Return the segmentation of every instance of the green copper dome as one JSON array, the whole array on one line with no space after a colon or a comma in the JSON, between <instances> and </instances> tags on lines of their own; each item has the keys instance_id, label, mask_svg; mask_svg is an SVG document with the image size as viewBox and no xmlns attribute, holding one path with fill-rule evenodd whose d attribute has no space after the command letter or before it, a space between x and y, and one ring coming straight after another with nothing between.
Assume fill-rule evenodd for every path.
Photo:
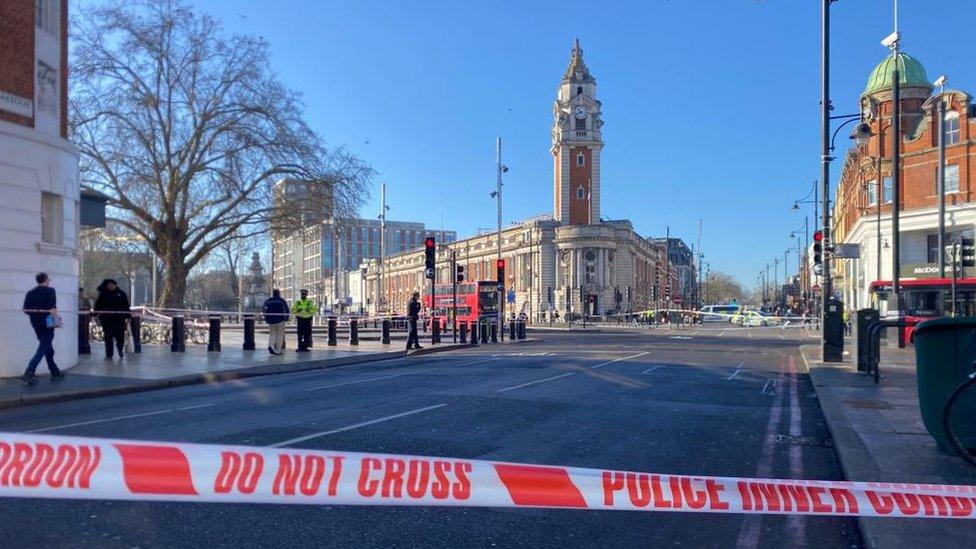
<instances>
[{"instance_id":1,"label":"green copper dome","mask_svg":"<svg viewBox=\"0 0 976 549\"><path fill-rule=\"evenodd\" d=\"M899 79L901 86L914 86L931 88L931 84L928 79L923 65L916 59L904 53L898 53L898 61ZM892 88L893 74L896 64L894 55L889 55L874 69L869 77L864 94L865 95Z\"/></svg>"}]
</instances>

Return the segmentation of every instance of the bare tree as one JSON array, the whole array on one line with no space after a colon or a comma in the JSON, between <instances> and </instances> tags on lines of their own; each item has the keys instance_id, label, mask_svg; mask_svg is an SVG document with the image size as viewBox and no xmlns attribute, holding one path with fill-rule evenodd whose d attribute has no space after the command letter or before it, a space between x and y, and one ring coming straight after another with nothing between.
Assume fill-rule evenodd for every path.
<instances>
[{"instance_id":1,"label":"bare tree","mask_svg":"<svg viewBox=\"0 0 976 549\"><path fill-rule=\"evenodd\" d=\"M197 14L179 0L144 0L86 8L73 20L70 113L72 138L81 151L81 176L84 182L109 195L112 219L145 239L166 266L160 300L165 307L183 306L187 274L219 245L237 239L247 239L269 230L284 231L308 220L308 216L352 215L366 198L373 171L356 157L341 149L327 150L319 136L302 120L300 96L282 85L268 67L268 46L262 39L249 36L225 37L215 19ZM304 192L295 196L275 191L275 182L286 177L303 181Z\"/></svg>"},{"instance_id":2,"label":"bare tree","mask_svg":"<svg viewBox=\"0 0 976 549\"><path fill-rule=\"evenodd\" d=\"M711 303L725 303L734 299L739 303L744 303L750 294L747 291L735 278L728 274L717 271L710 271L706 282L708 298Z\"/></svg>"}]
</instances>

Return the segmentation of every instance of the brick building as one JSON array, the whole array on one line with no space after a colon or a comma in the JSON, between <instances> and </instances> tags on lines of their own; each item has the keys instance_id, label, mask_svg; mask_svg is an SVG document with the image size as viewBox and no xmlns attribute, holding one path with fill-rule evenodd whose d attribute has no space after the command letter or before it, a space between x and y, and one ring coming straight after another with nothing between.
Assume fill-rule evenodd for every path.
<instances>
[{"instance_id":1,"label":"brick building","mask_svg":"<svg viewBox=\"0 0 976 549\"><path fill-rule=\"evenodd\" d=\"M552 144L550 150L553 157L553 213L504 226L501 236L501 257L506 259L506 312L524 313L536 322L557 311L563 319L568 313L598 315L640 311L661 306L663 284L671 283L677 292L678 271L666 269L666 250L635 232L630 220L602 220L600 213L601 188L600 165L603 121L596 81L584 62L582 49L576 40L568 66L560 82L553 108ZM379 261L363 264L367 271L364 285L368 300L378 304L381 295L390 312L403 312L409 295L428 286L424 274L424 252L418 250L387 257L381 278ZM458 240L438 252L437 280L451 280L449 253L454 252L468 280L495 280L496 274L497 234L493 232Z\"/></svg>"},{"instance_id":2,"label":"brick building","mask_svg":"<svg viewBox=\"0 0 976 549\"><path fill-rule=\"evenodd\" d=\"M921 63L903 52L898 57L888 56L872 72L860 101L861 119L870 126L873 135L865 147L851 147L846 156L832 211L836 242L860 244L860 258L836 261L834 272L837 291L850 309L879 305L884 311L885 303L877 304L868 290L872 282L892 280L891 216L892 192L892 79L896 62L899 69L902 103L899 205L901 279L908 280L938 276L938 198L937 190L939 127L939 103L945 103L945 193L947 242L958 236L972 237L976 223L976 209L972 204L976 181L976 111L968 94L954 90L934 90ZM926 307L933 304L907 303L906 308ZM967 270L963 276L974 276Z\"/></svg>"},{"instance_id":3,"label":"brick building","mask_svg":"<svg viewBox=\"0 0 976 549\"><path fill-rule=\"evenodd\" d=\"M0 322L5 328L0 331L0 377L20 375L36 344L34 335L20 311L24 293L34 285L34 273L48 271L59 294L59 307L64 313L64 328L54 340L57 359L60 367L72 367L77 361L76 321L78 276L77 237L79 221L78 151L67 139L67 0L3 0L0 4L0 221Z\"/></svg>"}]
</instances>

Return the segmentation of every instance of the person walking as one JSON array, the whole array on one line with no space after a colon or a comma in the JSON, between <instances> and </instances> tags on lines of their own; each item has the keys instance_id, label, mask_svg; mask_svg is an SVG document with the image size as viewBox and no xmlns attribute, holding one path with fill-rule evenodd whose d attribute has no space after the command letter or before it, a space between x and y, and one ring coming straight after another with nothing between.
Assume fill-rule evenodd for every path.
<instances>
[{"instance_id":1,"label":"person walking","mask_svg":"<svg viewBox=\"0 0 976 549\"><path fill-rule=\"evenodd\" d=\"M423 348L419 344L418 331L417 333L419 317L421 308L419 300L420 295L419 292L414 292L407 306L407 313L409 324L409 332L406 347L407 350L414 349L419 349Z\"/></svg>"},{"instance_id":2,"label":"person walking","mask_svg":"<svg viewBox=\"0 0 976 549\"><path fill-rule=\"evenodd\" d=\"M59 326L56 298L56 291L50 287L50 279L46 273L41 272L35 275L36 287L26 293L23 305L23 310L26 314L38 340L38 347L33 357L29 360L26 370L20 379L29 385L33 385L36 369L43 357L53 379L63 378L65 374L58 367L54 360L53 340L55 327Z\"/></svg>"},{"instance_id":3,"label":"person walking","mask_svg":"<svg viewBox=\"0 0 976 549\"><path fill-rule=\"evenodd\" d=\"M272 296L265 301L263 305L263 312L265 321L268 325L269 329L269 339L268 350L271 355L281 355L284 348L285 340L285 332L286 324L290 316L290 310L286 301L282 298L278 289L273 289Z\"/></svg>"},{"instance_id":4,"label":"person walking","mask_svg":"<svg viewBox=\"0 0 976 549\"><path fill-rule=\"evenodd\" d=\"M124 339L126 322L130 316L130 302L125 292L118 287L116 280L112 279L104 279L97 288L98 294L94 307L95 312L103 331L106 356L106 360L111 360L113 356L113 341L120 359L123 359Z\"/></svg>"},{"instance_id":5,"label":"person walking","mask_svg":"<svg viewBox=\"0 0 976 549\"><path fill-rule=\"evenodd\" d=\"M314 301L308 298L308 292L305 288L300 291L300 299L294 302L292 310L296 318L298 344L296 352L308 352L312 345L312 320L316 312L316 305Z\"/></svg>"},{"instance_id":6,"label":"person walking","mask_svg":"<svg viewBox=\"0 0 976 549\"><path fill-rule=\"evenodd\" d=\"M91 301L86 297L84 288L79 286L78 297L78 344L79 354L91 354L90 341L90 337Z\"/></svg>"}]
</instances>

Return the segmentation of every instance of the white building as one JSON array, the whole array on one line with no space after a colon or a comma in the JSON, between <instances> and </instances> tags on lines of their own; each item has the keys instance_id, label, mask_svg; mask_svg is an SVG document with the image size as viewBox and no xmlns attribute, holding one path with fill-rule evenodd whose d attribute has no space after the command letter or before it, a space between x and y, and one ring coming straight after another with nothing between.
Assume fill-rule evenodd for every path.
<instances>
[{"instance_id":1,"label":"white building","mask_svg":"<svg viewBox=\"0 0 976 549\"><path fill-rule=\"evenodd\" d=\"M25 292L34 286L34 274L41 270L48 273L57 292L59 309L64 313L64 326L54 339L56 362L64 369L77 364L77 315L78 261L76 244L79 222L78 152L67 139L67 58L67 0L18 1L0 10L0 35L13 40L0 40L0 67L0 326L0 377L20 375L36 347L36 338L21 309ZM38 372L47 371L42 363Z\"/></svg>"}]
</instances>

